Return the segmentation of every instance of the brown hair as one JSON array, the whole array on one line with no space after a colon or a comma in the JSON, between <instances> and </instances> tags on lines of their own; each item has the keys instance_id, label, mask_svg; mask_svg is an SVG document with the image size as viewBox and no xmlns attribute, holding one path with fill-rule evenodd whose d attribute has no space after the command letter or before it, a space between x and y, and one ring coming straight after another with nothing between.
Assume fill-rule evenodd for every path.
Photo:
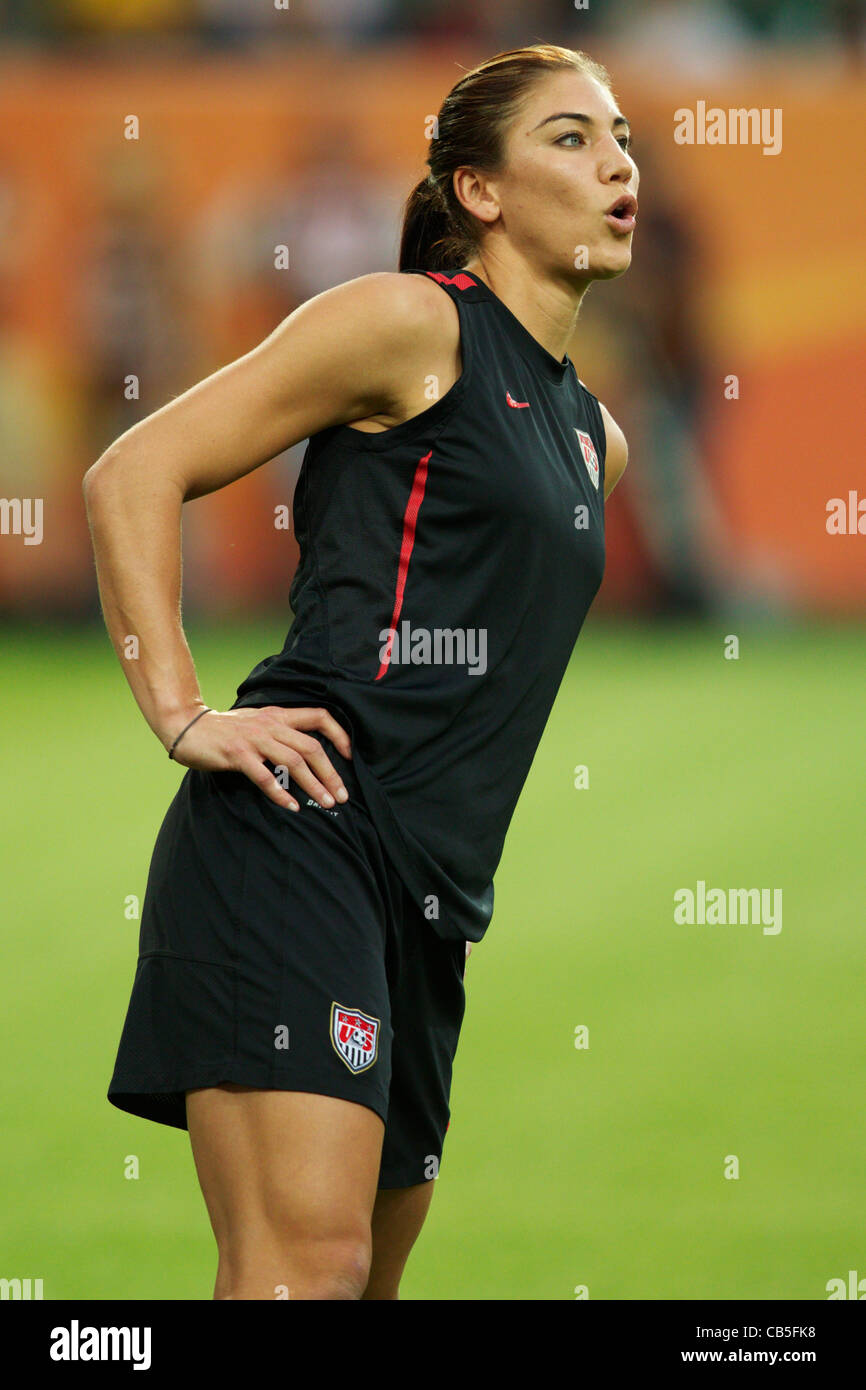
<instances>
[{"instance_id":1,"label":"brown hair","mask_svg":"<svg viewBox=\"0 0 866 1390\"><path fill-rule=\"evenodd\" d=\"M501 170L507 130L520 105L543 75L566 68L594 77L610 90L612 82L606 69L581 51L547 44L537 44L500 53L471 70L458 81L444 100L437 119L437 134L431 141L427 162L430 172L410 193L404 208L398 269L441 270L462 265L478 247L478 222L461 206L452 188L455 169L466 165L491 173Z\"/></svg>"}]
</instances>

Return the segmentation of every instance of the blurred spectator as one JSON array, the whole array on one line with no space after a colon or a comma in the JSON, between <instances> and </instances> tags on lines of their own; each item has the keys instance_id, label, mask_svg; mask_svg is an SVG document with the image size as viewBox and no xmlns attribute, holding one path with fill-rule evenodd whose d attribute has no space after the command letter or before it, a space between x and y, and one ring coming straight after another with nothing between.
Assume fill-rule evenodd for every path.
<instances>
[{"instance_id":1,"label":"blurred spectator","mask_svg":"<svg viewBox=\"0 0 866 1390\"><path fill-rule=\"evenodd\" d=\"M102 182L96 191L98 205L86 244L81 249L82 265L77 308L80 327L79 341L87 368L86 392L89 398L90 448L94 460L121 432L165 402L171 385L183 378L185 365L183 288L172 237L160 220L166 203L157 188L154 169L146 165L143 151L132 161L126 154L114 160L96 159ZM130 376L137 377L139 398L128 400L125 394L125 381Z\"/></svg>"},{"instance_id":2,"label":"blurred spectator","mask_svg":"<svg viewBox=\"0 0 866 1390\"><path fill-rule=\"evenodd\" d=\"M287 160L283 174L269 177L265 188L253 183L224 185L204 213L196 238L211 293L221 283L232 297L253 295L267 305L256 333L268 320L271 327L300 303L327 288L371 271L394 268L397 255L399 213L407 191L405 180L383 180L379 172L369 168L352 130L351 119L332 119L316 125L304 147L300 162ZM275 251L280 245L288 248L288 270L275 269Z\"/></svg>"},{"instance_id":3,"label":"blurred spectator","mask_svg":"<svg viewBox=\"0 0 866 1390\"><path fill-rule=\"evenodd\" d=\"M581 45L596 30L598 5L579 12L568 0L536 0L531 4L524 0L476 0L472 5L459 0L408 0L401 6L403 30L429 40L471 39L492 53L537 42Z\"/></svg>"},{"instance_id":4,"label":"blurred spectator","mask_svg":"<svg viewBox=\"0 0 866 1390\"><path fill-rule=\"evenodd\" d=\"M6 164L0 165L0 496L10 499L27 499L43 508L42 541L27 545L19 534L0 535L0 611L5 619L17 613L73 611L92 597L75 586L79 546L76 516L80 506L80 475L69 461L78 439L80 411L68 355L30 329L20 291L20 280L33 243L38 240L40 217L46 211L39 195Z\"/></svg>"},{"instance_id":5,"label":"blurred spectator","mask_svg":"<svg viewBox=\"0 0 866 1390\"><path fill-rule=\"evenodd\" d=\"M392 182L368 166L348 119L332 117L317 127L304 146L300 161L296 153L262 180L253 178L225 181L190 224L186 239L187 284L193 301L192 320L199 326L201 353L194 375L201 377L255 347L294 309L317 293L367 272L395 268L397 253L399 211L408 190L404 179ZM227 604L268 596L287 588L297 556L293 537L275 533L272 520L276 504L289 505L307 441L301 441L244 481L245 506L238 507L239 492L229 490L208 499L207 513L198 509L185 533L198 561L190 570L189 594L199 607L220 610ZM283 246L288 251L288 269L276 266L275 257Z\"/></svg>"},{"instance_id":6,"label":"blurred spectator","mask_svg":"<svg viewBox=\"0 0 866 1390\"><path fill-rule=\"evenodd\" d=\"M617 5L605 8L603 15L606 36L616 42L619 53L668 73L686 74L701 77L711 76L738 62L749 39L749 32L729 0L626 0Z\"/></svg>"},{"instance_id":7,"label":"blurred spectator","mask_svg":"<svg viewBox=\"0 0 866 1390\"><path fill-rule=\"evenodd\" d=\"M277 10L273 0L194 0L200 39L220 44L236 44L262 37L277 39L292 33L296 26L297 16L297 0L290 0L290 8Z\"/></svg>"},{"instance_id":8,"label":"blurred spectator","mask_svg":"<svg viewBox=\"0 0 866 1390\"><path fill-rule=\"evenodd\" d=\"M291 291L301 301L335 284L375 270L392 269L397 260L399 210L407 192L404 180L386 179L368 166L347 121L331 129L322 126L306 150L301 168L288 172L282 187L277 183L267 215L267 244L286 243L291 254Z\"/></svg>"},{"instance_id":9,"label":"blurred spectator","mask_svg":"<svg viewBox=\"0 0 866 1390\"><path fill-rule=\"evenodd\" d=\"M0 34L5 39L48 40L55 30L54 18L47 6L37 4L32 0L0 0Z\"/></svg>"},{"instance_id":10,"label":"blurred spectator","mask_svg":"<svg viewBox=\"0 0 866 1390\"><path fill-rule=\"evenodd\" d=\"M291 0L294 23L300 21L306 34L325 41L334 40L341 43L360 41L372 42L386 37L398 27L404 0Z\"/></svg>"},{"instance_id":11,"label":"blurred spectator","mask_svg":"<svg viewBox=\"0 0 866 1390\"><path fill-rule=\"evenodd\" d=\"M625 432L639 467L626 471L621 492L631 508L654 573L656 592L652 605L660 612L700 614L721 606L729 599L733 578L727 573L724 529L702 456L700 422L706 373L697 313L699 287L706 273L684 208L676 205L665 187L662 170L645 139L640 146L641 188L640 243L628 274L611 286L588 294L571 354L579 371L611 371L609 382L601 374L586 383L601 397Z\"/></svg>"},{"instance_id":12,"label":"blurred spectator","mask_svg":"<svg viewBox=\"0 0 866 1390\"><path fill-rule=\"evenodd\" d=\"M834 13L839 34L849 56L857 62L862 62L866 48L866 0L833 0L832 8Z\"/></svg>"},{"instance_id":13,"label":"blurred spectator","mask_svg":"<svg viewBox=\"0 0 866 1390\"><path fill-rule=\"evenodd\" d=\"M864 4L862 0L827 0L823 3L817 3L813 0L732 0L737 10L749 27L750 37L776 45L787 42L800 43L812 42L823 35L836 34L845 41L858 32L862 40Z\"/></svg>"},{"instance_id":14,"label":"blurred spectator","mask_svg":"<svg viewBox=\"0 0 866 1390\"><path fill-rule=\"evenodd\" d=\"M108 34L149 33L171 32L195 24L198 0L49 0L60 32L95 31Z\"/></svg>"}]
</instances>

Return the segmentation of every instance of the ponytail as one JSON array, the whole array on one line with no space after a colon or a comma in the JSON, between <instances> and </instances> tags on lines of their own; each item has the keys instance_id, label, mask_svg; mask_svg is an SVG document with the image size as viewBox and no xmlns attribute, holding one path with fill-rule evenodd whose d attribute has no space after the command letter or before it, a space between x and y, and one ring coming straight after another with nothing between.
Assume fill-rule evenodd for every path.
<instances>
[{"instance_id":1,"label":"ponytail","mask_svg":"<svg viewBox=\"0 0 866 1390\"><path fill-rule=\"evenodd\" d=\"M456 224L448 204L448 199L430 173L416 185L405 204L398 265L400 271L413 269L444 270L467 259L472 250L472 241Z\"/></svg>"}]
</instances>

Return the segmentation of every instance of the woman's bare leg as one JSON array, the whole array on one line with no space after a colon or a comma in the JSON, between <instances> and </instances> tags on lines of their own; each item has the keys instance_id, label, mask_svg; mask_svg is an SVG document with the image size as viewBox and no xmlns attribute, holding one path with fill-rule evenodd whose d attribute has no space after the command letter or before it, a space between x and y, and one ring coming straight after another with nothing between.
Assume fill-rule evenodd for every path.
<instances>
[{"instance_id":1,"label":"woman's bare leg","mask_svg":"<svg viewBox=\"0 0 866 1390\"><path fill-rule=\"evenodd\" d=\"M379 1191L375 1201L372 1220L373 1253L369 1277L363 1299L368 1300L395 1300L399 1298L399 1285L409 1254L422 1227L432 1199L435 1181L431 1180L422 1184L400 1189L384 1189Z\"/></svg>"},{"instance_id":2,"label":"woman's bare leg","mask_svg":"<svg viewBox=\"0 0 866 1390\"><path fill-rule=\"evenodd\" d=\"M195 1164L220 1254L214 1299L361 1299L368 1284L372 1252L372 1221L385 1125L368 1106L323 1095L252 1088L228 1084L187 1092L187 1119Z\"/></svg>"}]
</instances>

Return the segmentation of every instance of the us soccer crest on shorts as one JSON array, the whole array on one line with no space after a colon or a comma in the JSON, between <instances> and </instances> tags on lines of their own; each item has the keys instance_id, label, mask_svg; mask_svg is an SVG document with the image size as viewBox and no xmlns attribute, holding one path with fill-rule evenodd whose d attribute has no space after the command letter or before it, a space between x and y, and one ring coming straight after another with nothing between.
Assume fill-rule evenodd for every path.
<instances>
[{"instance_id":1,"label":"us soccer crest on shorts","mask_svg":"<svg viewBox=\"0 0 866 1390\"><path fill-rule=\"evenodd\" d=\"M593 485L597 491L599 484L599 461L591 437L585 432L575 427L580 445L583 458Z\"/></svg>"},{"instance_id":2,"label":"us soccer crest on shorts","mask_svg":"<svg viewBox=\"0 0 866 1390\"><path fill-rule=\"evenodd\" d=\"M331 1015L331 1039L335 1049L353 1074L364 1071L374 1064L377 1058L380 1021L356 1009L350 1009L332 1002Z\"/></svg>"}]
</instances>

